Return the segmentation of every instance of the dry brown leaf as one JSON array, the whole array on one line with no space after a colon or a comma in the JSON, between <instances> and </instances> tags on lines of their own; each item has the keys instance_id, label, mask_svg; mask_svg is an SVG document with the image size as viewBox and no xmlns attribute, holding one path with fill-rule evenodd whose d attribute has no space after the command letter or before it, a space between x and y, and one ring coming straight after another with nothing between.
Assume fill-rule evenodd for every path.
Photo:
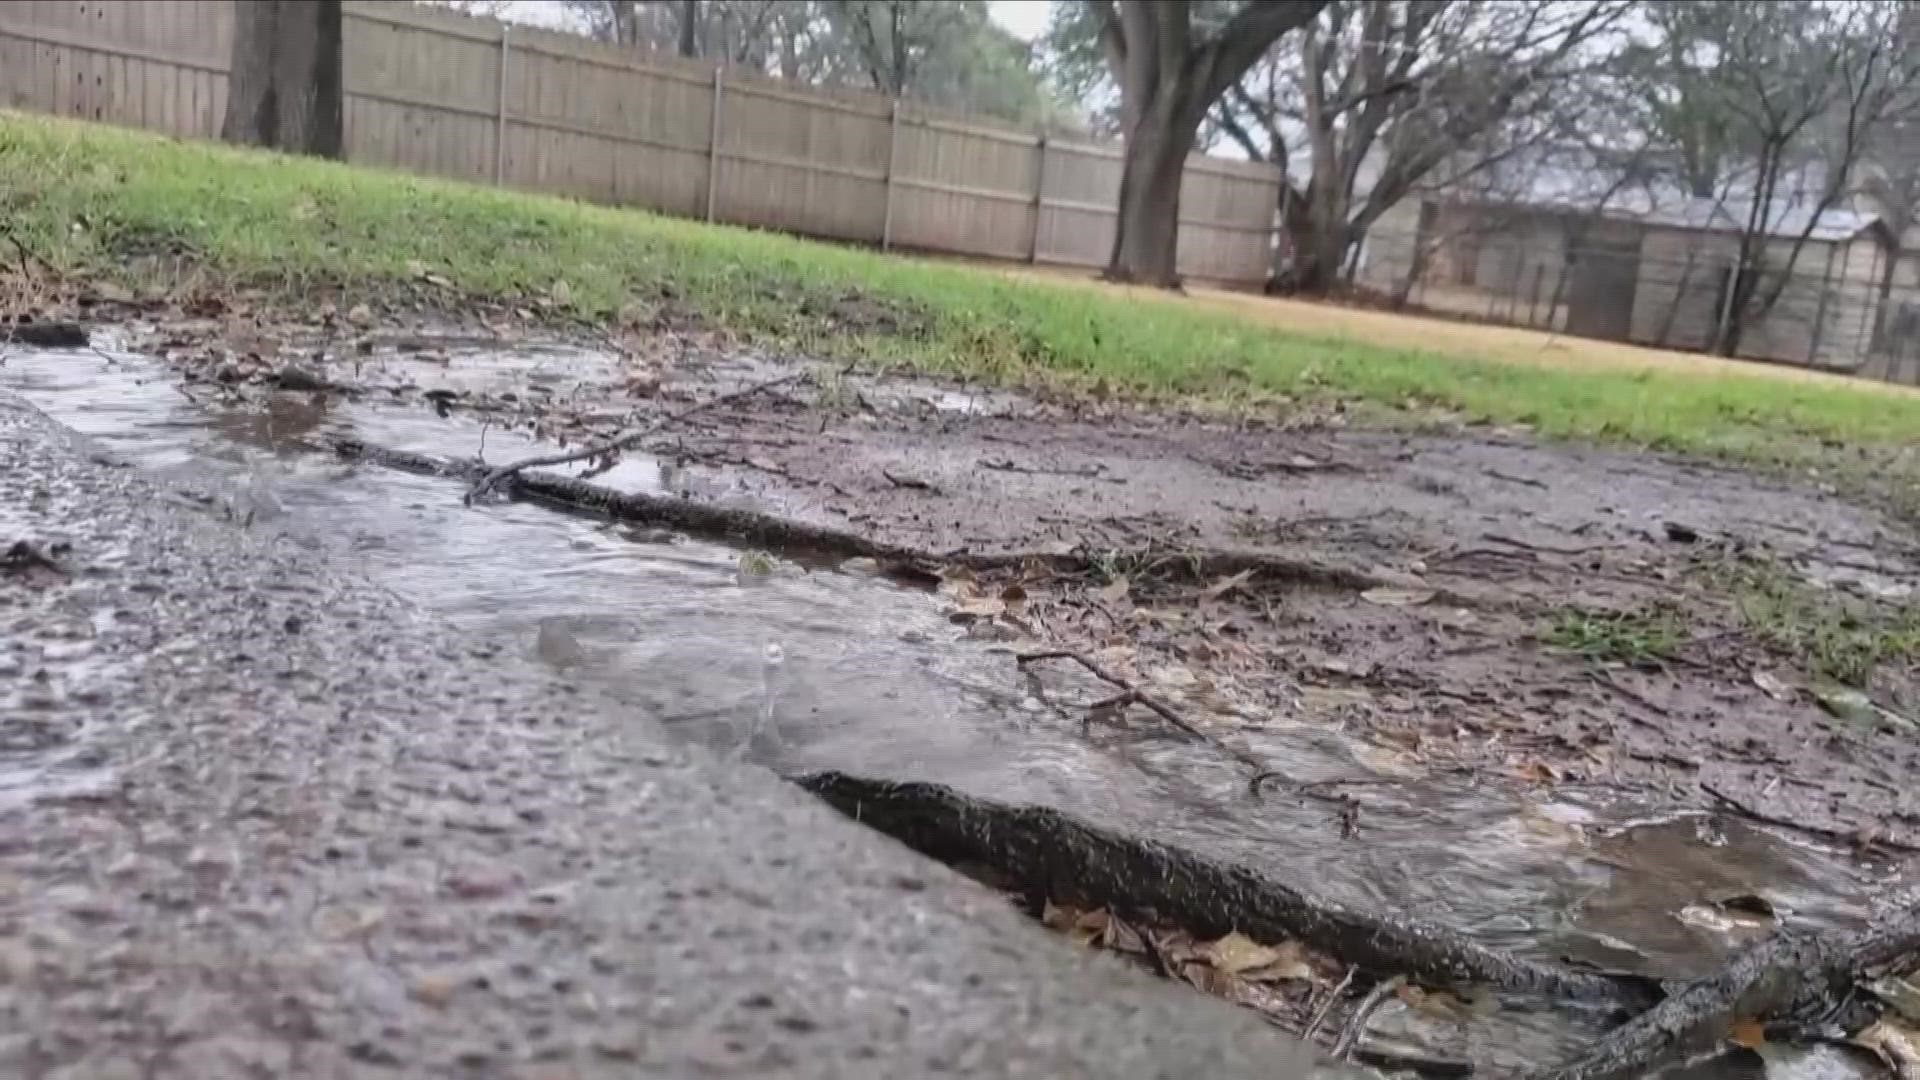
<instances>
[{"instance_id":1,"label":"dry brown leaf","mask_svg":"<svg viewBox=\"0 0 1920 1080\"><path fill-rule=\"evenodd\" d=\"M1238 931L1234 931L1212 942L1205 947L1204 955L1214 967L1230 974L1236 974L1275 963L1284 958L1279 950L1256 942Z\"/></svg>"},{"instance_id":2,"label":"dry brown leaf","mask_svg":"<svg viewBox=\"0 0 1920 1080\"><path fill-rule=\"evenodd\" d=\"M1005 602L996 597L974 597L962 601L955 606L949 617L957 620L990 619L1005 614L1007 607Z\"/></svg>"},{"instance_id":3,"label":"dry brown leaf","mask_svg":"<svg viewBox=\"0 0 1920 1080\"><path fill-rule=\"evenodd\" d=\"M368 305L362 303L353 305L345 314L345 320L357 326L370 326L374 320L372 311Z\"/></svg>"},{"instance_id":4,"label":"dry brown leaf","mask_svg":"<svg viewBox=\"0 0 1920 1080\"><path fill-rule=\"evenodd\" d=\"M1315 976L1315 971L1304 948L1299 942L1289 940L1273 948L1276 957L1269 963L1240 972L1241 977L1250 982L1278 982L1312 980Z\"/></svg>"},{"instance_id":5,"label":"dry brown leaf","mask_svg":"<svg viewBox=\"0 0 1920 1080\"><path fill-rule=\"evenodd\" d=\"M1220 997L1231 999L1235 998L1239 982L1234 977L1207 964L1201 963L1186 963L1179 968L1183 979L1201 991Z\"/></svg>"},{"instance_id":6,"label":"dry brown leaf","mask_svg":"<svg viewBox=\"0 0 1920 1080\"><path fill-rule=\"evenodd\" d=\"M1361 593L1362 598L1372 603L1383 606L1398 607L1416 606L1431 601L1436 595L1432 590L1392 587L1379 587L1366 590Z\"/></svg>"},{"instance_id":7,"label":"dry brown leaf","mask_svg":"<svg viewBox=\"0 0 1920 1080\"><path fill-rule=\"evenodd\" d=\"M1877 1054L1900 1080L1913 1080L1920 1075L1920 1034L1889 1016L1884 1016L1855 1036L1854 1041Z\"/></svg>"},{"instance_id":8,"label":"dry brown leaf","mask_svg":"<svg viewBox=\"0 0 1920 1080\"><path fill-rule=\"evenodd\" d=\"M1130 581L1126 575L1117 575L1108 584L1095 591L1095 598L1103 604L1112 605L1127 599L1130 589Z\"/></svg>"},{"instance_id":9,"label":"dry brown leaf","mask_svg":"<svg viewBox=\"0 0 1920 1080\"><path fill-rule=\"evenodd\" d=\"M1070 929L1077 921L1083 913L1074 908L1057 905L1049 899L1044 905L1041 918L1042 924L1050 929L1062 931Z\"/></svg>"},{"instance_id":10,"label":"dry brown leaf","mask_svg":"<svg viewBox=\"0 0 1920 1080\"><path fill-rule=\"evenodd\" d=\"M1748 1049L1756 1049L1766 1044L1765 1026L1759 1021L1749 1018L1735 1021L1730 1026L1727 1037L1729 1041L1738 1046Z\"/></svg>"},{"instance_id":11,"label":"dry brown leaf","mask_svg":"<svg viewBox=\"0 0 1920 1080\"><path fill-rule=\"evenodd\" d=\"M1106 930L1100 942L1104 947L1120 952L1132 954L1141 954L1147 950L1147 945L1141 933L1119 918L1110 916L1107 923Z\"/></svg>"},{"instance_id":12,"label":"dry brown leaf","mask_svg":"<svg viewBox=\"0 0 1920 1080\"><path fill-rule=\"evenodd\" d=\"M1537 761L1529 761L1515 766L1512 771L1517 776L1532 783L1541 784L1557 783L1559 776L1552 767Z\"/></svg>"}]
</instances>

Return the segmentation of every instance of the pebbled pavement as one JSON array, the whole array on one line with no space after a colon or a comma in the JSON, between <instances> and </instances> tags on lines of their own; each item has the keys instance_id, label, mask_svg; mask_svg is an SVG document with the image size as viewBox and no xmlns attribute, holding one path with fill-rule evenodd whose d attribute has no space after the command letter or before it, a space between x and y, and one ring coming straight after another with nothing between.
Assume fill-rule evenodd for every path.
<instances>
[{"instance_id":1,"label":"pebbled pavement","mask_svg":"<svg viewBox=\"0 0 1920 1080\"><path fill-rule=\"evenodd\" d=\"M530 1080L645 1076L1344 1077L1253 1017L1067 946L971 882L849 822L767 773L673 745L656 726L486 643L467 639L303 551L250 533L120 465L18 400L0 393L0 553L20 539L34 547L0 559L0 1076L25 1078L460 1077Z\"/></svg>"}]
</instances>

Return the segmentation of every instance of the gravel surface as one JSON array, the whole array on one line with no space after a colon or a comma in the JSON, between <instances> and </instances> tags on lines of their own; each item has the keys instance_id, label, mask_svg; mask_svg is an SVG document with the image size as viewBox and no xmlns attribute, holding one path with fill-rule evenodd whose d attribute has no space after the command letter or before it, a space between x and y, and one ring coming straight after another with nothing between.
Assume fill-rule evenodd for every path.
<instances>
[{"instance_id":1,"label":"gravel surface","mask_svg":"<svg viewBox=\"0 0 1920 1080\"><path fill-rule=\"evenodd\" d=\"M997 896L854 825L768 774L672 745L659 729L487 642L467 640L306 552L243 530L220 505L147 481L16 400L0 395L0 1076L37 1078L766 1076L1338 1076L1254 1017L1069 947L1028 922Z\"/></svg>"}]
</instances>

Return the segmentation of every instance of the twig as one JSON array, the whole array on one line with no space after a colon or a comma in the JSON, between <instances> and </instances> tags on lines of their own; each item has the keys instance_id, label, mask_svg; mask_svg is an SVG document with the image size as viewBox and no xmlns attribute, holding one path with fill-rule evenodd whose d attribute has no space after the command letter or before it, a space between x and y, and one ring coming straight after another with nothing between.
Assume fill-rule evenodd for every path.
<instances>
[{"instance_id":1,"label":"twig","mask_svg":"<svg viewBox=\"0 0 1920 1080\"><path fill-rule=\"evenodd\" d=\"M1802 819L1768 813L1757 809L1704 781L1698 781L1699 788L1727 808L1746 818L1763 823L1839 840L1853 842L1863 847L1879 847L1903 851L1920 851L1920 846L1889 839L1882 836L1835 829L1811 824Z\"/></svg>"},{"instance_id":2,"label":"twig","mask_svg":"<svg viewBox=\"0 0 1920 1080\"><path fill-rule=\"evenodd\" d=\"M1127 484L1127 479L1102 475L1105 467L1097 464L1088 469L1053 469L1023 466L1008 459L981 458L976 462L980 467L991 470L1030 475L1043 475L1095 480L1116 484Z\"/></svg>"},{"instance_id":3,"label":"twig","mask_svg":"<svg viewBox=\"0 0 1920 1080\"><path fill-rule=\"evenodd\" d=\"M1081 653L1070 650L1051 650L1021 654L1016 658L1019 665L1050 659L1072 659L1098 678L1120 688L1122 693L1096 703L1089 709L1097 711L1104 708L1119 707L1135 703L1145 706L1182 731L1202 741L1215 741L1164 703L1137 688L1134 684L1106 670Z\"/></svg>"},{"instance_id":4,"label":"twig","mask_svg":"<svg viewBox=\"0 0 1920 1080\"><path fill-rule=\"evenodd\" d=\"M1302 1040L1311 1043L1318 1030L1328 1017L1341 996L1352 983L1359 970L1358 965L1349 965L1347 972L1341 981L1333 987L1300 1036Z\"/></svg>"},{"instance_id":5,"label":"twig","mask_svg":"<svg viewBox=\"0 0 1920 1080\"><path fill-rule=\"evenodd\" d=\"M939 494L938 490L932 483L920 478L903 475L897 475L883 467L880 471L883 478L896 487L926 491L932 493Z\"/></svg>"},{"instance_id":6,"label":"twig","mask_svg":"<svg viewBox=\"0 0 1920 1080\"><path fill-rule=\"evenodd\" d=\"M1331 1052L1334 1060L1345 1060L1355 1045L1364 1034L1372 1014L1395 992L1405 983L1405 975L1397 975L1376 985L1362 1000L1346 1023Z\"/></svg>"},{"instance_id":7,"label":"twig","mask_svg":"<svg viewBox=\"0 0 1920 1080\"><path fill-rule=\"evenodd\" d=\"M1412 1049L1395 1048L1379 1042L1362 1042L1353 1049L1353 1058L1356 1062L1392 1073L1413 1072L1435 1077L1465 1077L1474 1075L1475 1068L1472 1062L1459 1059L1440 1057Z\"/></svg>"},{"instance_id":8,"label":"twig","mask_svg":"<svg viewBox=\"0 0 1920 1080\"><path fill-rule=\"evenodd\" d=\"M527 469L571 463L632 448L671 424L681 421L699 412L743 399L783 385L809 378L812 372L802 370L708 399L661 418L643 429L619 435L606 441L592 444L570 452L526 458L498 468L481 477L466 494L463 501L470 505L507 479Z\"/></svg>"},{"instance_id":9,"label":"twig","mask_svg":"<svg viewBox=\"0 0 1920 1080\"><path fill-rule=\"evenodd\" d=\"M1588 671L1589 678L1598 685L1611 691L1623 698L1659 716L1670 719L1672 714L1666 709L1639 693L1619 683L1606 673L1598 671ZM1643 726L1664 732L1666 729L1659 724L1634 715L1630 712L1624 712L1628 719Z\"/></svg>"},{"instance_id":10,"label":"twig","mask_svg":"<svg viewBox=\"0 0 1920 1080\"><path fill-rule=\"evenodd\" d=\"M1599 544L1568 548L1531 543L1497 533L1483 532L1482 537L1489 541L1529 551L1573 556L1584 554L1614 546L1610 544Z\"/></svg>"},{"instance_id":11,"label":"twig","mask_svg":"<svg viewBox=\"0 0 1920 1080\"><path fill-rule=\"evenodd\" d=\"M1539 480L1505 473L1492 469L1484 469L1483 473L1492 478L1541 489L1547 489L1549 485Z\"/></svg>"}]
</instances>

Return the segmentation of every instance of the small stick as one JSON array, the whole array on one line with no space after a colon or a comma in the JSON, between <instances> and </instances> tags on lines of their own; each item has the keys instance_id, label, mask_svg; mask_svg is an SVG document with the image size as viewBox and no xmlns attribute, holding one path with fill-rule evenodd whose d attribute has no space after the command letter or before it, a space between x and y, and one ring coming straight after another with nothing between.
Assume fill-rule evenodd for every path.
<instances>
[{"instance_id":1,"label":"small stick","mask_svg":"<svg viewBox=\"0 0 1920 1080\"><path fill-rule=\"evenodd\" d=\"M1702 791L1730 810L1753 821L1844 841L1849 841L1861 847L1872 847L1911 852L1920 850L1919 846L1877 835L1844 831L1814 824L1788 816L1764 812L1705 781L1699 781L1698 785Z\"/></svg>"},{"instance_id":2,"label":"small stick","mask_svg":"<svg viewBox=\"0 0 1920 1080\"><path fill-rule=\"evenodd\" d=\"M1098 678L1121 689L1122 693L1095 703L1091 708L1095 710L1135 703L1145 706L1182 731L1202 741L1214 741L1205 733L1185 719L1167 705L1136 687L1132 683L1109 672L1082 654L1071 650L1049 650L1018 655L1016 659L1020 665L1047 659L1072 659Z\"/></svg>"},{"instance_id":3,"label":"small stick","mask_svg":"<svg viewBox=\"0 0 1920 1080\"><path fill-rule=\"evenodd\" d=\"M603 442L591 444L570 452L526 458L498 468L481 477L466 494L463 501L470 505L505 480L527 469L571 463L629 449L649 438L670 424L676 423L702 411L740 400L779 386L810 378L811 371L802 370L696 403L687 408L663 417L641 430L621 434Z\"/></svg>"},{"instance_id":4,"label":"small stick","mask_svg":"<svg viewBox=\"0 0 1920 1080\"><path fill-rule=\"evenodd\" d=\"M1376 985L1362 1000L1353 1014L1349 1018L1331 1052L1335 1060L1345 1060L1355 1045L1364 1034L1371 1016L1383 1002L1405 983L1405 975L1397 975Z\"/></svg>"},{"instance_id":5,"label":"small stick","mask_svg":"<svg viewBox=\"0 0 1920 1080\"><path fill-rule=\"evenodd\" d=\"M1352 983L1359 970L1357 965L1350 965L1343 979L1333 987L1302 1033L1302 1040L1311 1043L1315 1035L1343 994Z\"/></svg>"}]
</instances>

